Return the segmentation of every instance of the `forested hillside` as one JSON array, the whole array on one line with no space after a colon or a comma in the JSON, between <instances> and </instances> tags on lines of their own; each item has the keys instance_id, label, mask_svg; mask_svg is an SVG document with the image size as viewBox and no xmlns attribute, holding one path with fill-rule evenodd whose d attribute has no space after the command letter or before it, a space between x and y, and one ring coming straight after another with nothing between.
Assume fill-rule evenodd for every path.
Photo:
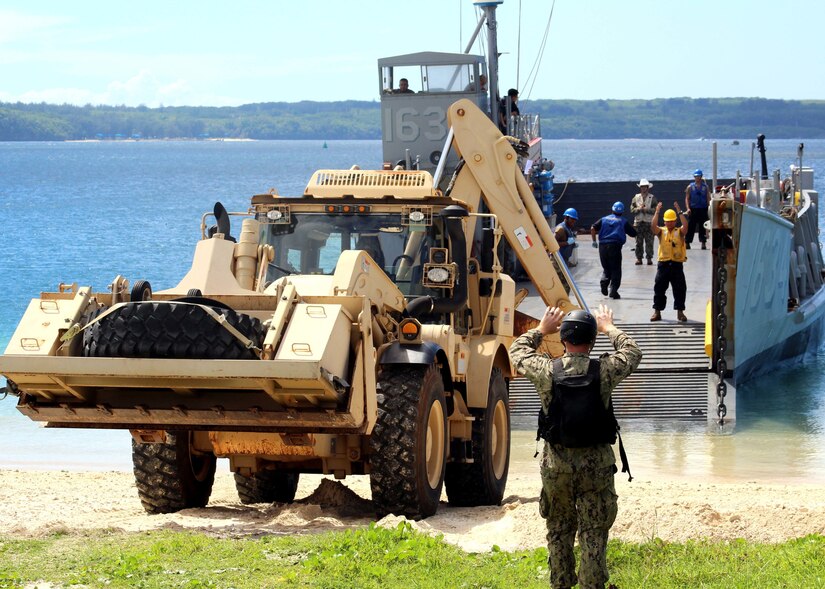
<instances>
[{"instance_id":1,"label":"forested hillside","mask_svg":"<svg viewBox=\"0 0 825 589\"><path fill-rule=\"evenodd\" d=\"M545 100L535 101L530 104L532 110L542 115L542 135L547 138L611 139L634 138L734 138L752 137L761 132L772 138L825 138L825 101L792 101L751 98L699 99L672 98L652 100L601 100L595 101Z\"/></svg>"},{"instance_id":2,"label":"forested hillside","mask_svg":"<svg viewBox=\"0 0 825 589\"><path fill-rule=\"evenodd\" d=\"M326 139L380 139L380 103L363 101L313 102L305 101L296 103L264 103L230 107L167 107L83 106L11 103L0 103L0 141L76 140L80 139L169 138ZM542 115L542 133L545 138L734 138L751 137L761 132L772 138L825 138L825 101L792 101L751 98L704 99L672 98L651 100L534 100L521 105L522 113L536 112Z\"/></svg>"}]
</instances>

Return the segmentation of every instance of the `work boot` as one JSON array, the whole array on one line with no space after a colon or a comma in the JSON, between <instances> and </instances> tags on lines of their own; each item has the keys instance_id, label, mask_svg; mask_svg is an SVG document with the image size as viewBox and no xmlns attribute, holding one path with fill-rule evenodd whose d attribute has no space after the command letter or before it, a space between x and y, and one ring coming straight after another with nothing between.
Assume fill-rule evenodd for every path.
<instances>
[{"instance_id":1,"label":"work boot","mask_svg":"<svg viewBox=\"0 0 825 589\"><path fill-rule=\"evenodd\" d=\"M647 260L647 264L648 266L653 265L652 259L648 258Z\"/></svg>"},{"instance_id":2,"label":"work boot","mask_svg":"<svg viewBox=\"0 0 825 589\"><path fill-rule=\"evenodd\" d=\"M635 265L642 265L642 259L637 259L635 263Z\"/></svg>"},{"instance_id":3,"label":"work boot","mask_svg":"<svg viewBox=\"0 0 825 589\"><path fill-rule=\"evenodd\" d=\"M621 297L619 293L618 292L614 292L609 295L611 299L621 299Z\"/></svg>"},{"instance_id":4,"label":"work boot","mask_svg":"<svg viewBox=\"0 0 825 589\"><path fill-rule=\"evenodd\" d=\"M656 309L653 313L650 319L651 322L657 321L661 321L661 314L660 310Z\"/></svg>"},{"instance_id":5,"label":"work boot","mask_svg":"<svg viewBox=\"0 0 825 589\"><path fill-rule=\"evenodd\" d=\"M608 294L608 284L606 283L601 283L601 293L605 296L609 295Z\"/></svg>"},{"instance_id":6,"label":"work boot","mask_svg":"<svg viewBox=\"0 0 825 589\"><path fill-rule=\"evenodd\" d=\"M686 249L689 249L687 250L691 249L691 244L689 243L686 244Z\"/></svg>"},{"instance_id":7,"label":"work boot","mask_svg":"<svg viewBox=\"0 0 825 589\"><path fill-rule=\"evenodd\" d=\"M702 242L701 247L702 250L706 250L707 248L706 243L704 242Z\"/></svg>"},{"instance_id":8,"label":"work boot","mask_svg":"<svg viewBox=\"0 0 825 589\"><path fill-rule=\"evenodd\" d=\"M687 317L685 315L683 311L679 310L678 312L677 310L677 320L681 322L685 322L687 321Z\"/></svg>"}]
</instances>

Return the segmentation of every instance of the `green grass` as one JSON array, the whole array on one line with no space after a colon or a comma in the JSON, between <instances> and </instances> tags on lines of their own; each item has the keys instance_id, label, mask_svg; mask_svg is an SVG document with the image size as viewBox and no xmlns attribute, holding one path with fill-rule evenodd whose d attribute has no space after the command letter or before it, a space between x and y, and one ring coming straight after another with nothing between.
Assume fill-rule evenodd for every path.
<instances>
[{"instance_id":1,"label":"green grass","mask_svg":"<svg viewBox=\"0 0 825 589\"><path fill-rule=\"evenodd\" d=\"M301 536L268 536L260 538L218 539L200 534L167 531L132 534L116 532L81 535L55 535L42 539L0 538L0 587L31 587L48 583L51 587L224 588L300 587L319 588L547 588L546 550L509 553L495 549L484 554L468 554L440 540L414 532L407 523L392 529L379 528ZM656 540L641 545L611 541L608 556L612 582L623 588L693 587L744 588L817 588L825 586L825 536L815 535L775 545L754 544L743 541L670 543Z\"/></svg>"}]
</instances>

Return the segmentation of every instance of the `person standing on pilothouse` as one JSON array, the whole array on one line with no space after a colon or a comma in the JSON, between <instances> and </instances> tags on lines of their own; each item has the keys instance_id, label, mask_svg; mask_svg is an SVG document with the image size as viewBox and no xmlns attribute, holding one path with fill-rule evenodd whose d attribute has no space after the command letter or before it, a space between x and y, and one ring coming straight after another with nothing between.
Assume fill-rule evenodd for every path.
<instances>
[{"instance_id":1,"label":"person standing on pilothouse","mask_svg":"<svg viewBox=\"0 0 825 589\"><path fill-rule=\"evenodd\" d=\"M519 95L518 90L512 88L508 90L507 97L501 99L499 107L499 128L503 135L507 135L509 132L510 120L508 117L508 105L510 117L517 116L521 113L520 112L517 104Z\"/></svg>"}]
</instances>

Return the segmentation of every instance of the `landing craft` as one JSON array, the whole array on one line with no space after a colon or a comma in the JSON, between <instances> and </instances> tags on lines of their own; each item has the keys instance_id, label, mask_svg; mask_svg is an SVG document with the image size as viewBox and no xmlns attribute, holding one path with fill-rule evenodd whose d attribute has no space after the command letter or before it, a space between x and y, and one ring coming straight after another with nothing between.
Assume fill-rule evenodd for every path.
<instances>
[{"instance_id":1,"label":"landing craft","mask_svg":"<svg viewBox=\"0 0 825 589\"><path fill-rule=\"evenodd\" d=\"M818 194L813 185L813 169L803 166L803 148L784 179L779 171L769 173L762 146L762 169L719 176L713 142L713 171L709 206L710 260L699 260L699 252L693 252L685 266L689 284L711 284L705 312L667 344L695 358L684 368L680 351L654 365L644 360L639 372L649 378L634 378L620 385L615 394L632 398L624 412L616 405L619 417L654 417L731 422L735 417L735 386L817 349L823 338L823 256L819 245ZM384 161L410 169L432 170L439 185L447 187L458 162L441 156L441 144L448 130L444 124L446 107L455 98L469 99L497 123L500 98L496 2L476 2L482 14L464 53L423 52L378 59ZM542 154L540 116L529 112L529 106L519 102L520 114L506 113L506 133L522 143L518 165L531 185L535 199L551 227L556 227L558 212L573 206L580 213L579 229L584 232L619 199L627 205L638 190L635 179L600 182L558 181L553 174L563 168L564 154L552 154L556 164ZM611 302L630 325L622 325L633 336L652 337L651 345L659 348L667 323L648 336L649 300L631 307L631 301ZM510 390L514 412L534 415L538 409L538 397L525 379L514 379ZM653 179L660 203L684 202L687 180ZM682 393L664 414L657 400L661 393L658 380L670 378L681 380L686 372L691 376L681 388ZM513 253L505 250L501 255L505 267L516 278L523 276ZM486 56L469 53L481 29L487 33ZM395 80L406 77L415 93L394 93ZM525 303L537 312L536 303L528 297ZM486 77L489 86L482 91L481 78Z\"/></svg>"}]
</instances>

